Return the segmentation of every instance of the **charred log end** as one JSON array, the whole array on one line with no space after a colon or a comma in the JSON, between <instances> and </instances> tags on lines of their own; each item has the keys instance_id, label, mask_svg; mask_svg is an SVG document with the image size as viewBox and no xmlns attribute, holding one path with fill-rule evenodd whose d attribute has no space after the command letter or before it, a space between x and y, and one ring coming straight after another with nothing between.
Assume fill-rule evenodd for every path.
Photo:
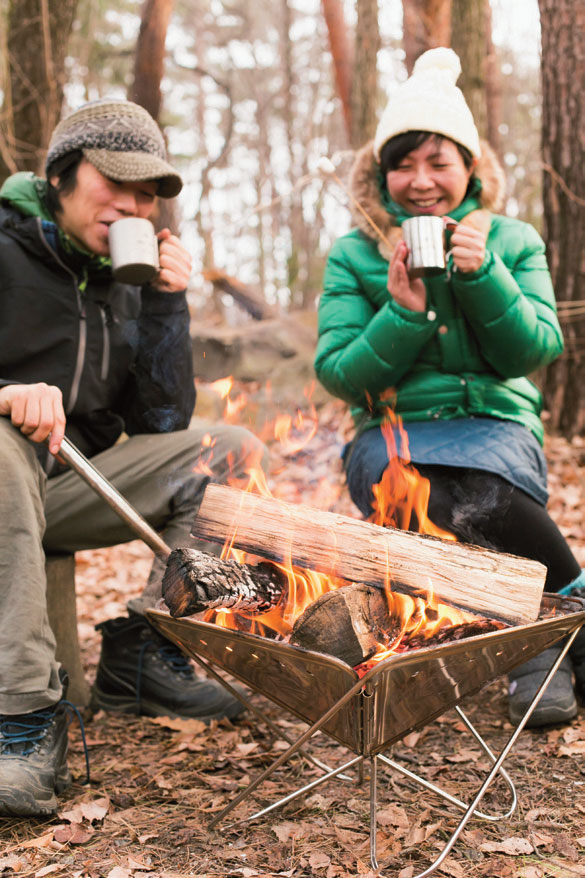
<instances>
[{"instance_id":1,"label":"charred log end","mask_svg":"<svg viewBox=\"0 0 585 878\"><path fill-rule=\"evenodd\" d=\"M377 651L380 644L384 644L395 637L395 620L390 618L385 594L379 589L365 584L359 583L328 592L316 599L295 622L291 636L291 644L335 656L353 667L363 662Z\"/></svg>"}]
</instances>

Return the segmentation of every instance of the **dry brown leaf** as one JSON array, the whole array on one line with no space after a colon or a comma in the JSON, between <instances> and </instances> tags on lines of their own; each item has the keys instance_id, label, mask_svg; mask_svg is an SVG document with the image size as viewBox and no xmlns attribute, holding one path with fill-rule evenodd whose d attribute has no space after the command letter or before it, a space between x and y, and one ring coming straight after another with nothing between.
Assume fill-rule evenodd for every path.
<instances>
[{"instance_id":1,"label":"dry brown leaf","mask_svg":"<svg viewBox=\"0 0 585 878\"><path fill-rule=\"evenodd\" d=\"M476 762L482 754L479 751L468 748L462 748L459 752L452 756L446 755L445 757L446 761L453 763L470 762Z\"/></svg>"},{"instance_id":2,"label":"dry brown leaf","mask_svg":"<svg viewBox=\"0 0 585 878\"><path fill-rule=\"evenodd\" d=\"M69 868L68 864L60 863L62 864L50 864L43 867L34 873L34 878L44 878L44 876L57 872L62 871Z\"/></svg>"},{"instance_id":3,"label":"dry brown leaf","mask_svg":"<svg viewBox=\"0 0 585 878\"><path fill-rule=\"evenodd\" d=\"M558 754L561 756L569 756L585 755L585 740L577 740L572 743L568 745L561 745L558 749Z\"/></svg>"},{"instance_id":4,"label":"dry brown leaf","mask_svg":"<svg viewBox=\"0 0 585 878\"><path fill-rule=\"evenodd\" d=\"M405 829L408 829L410 822L405 810L401 807L396 805L389 805L378 812L377 817L377 821L380 826L393 826Z\"/></svg>"},{"instance_id":5,"label":"dry brown leaf","mask_svg":"<svg viewBox=\"0 0 585 878\"><path fill-rule=\"evenodd\" d=\"M531 853L535 850L533 846L527 839L518 837L511 837L499 842L485 842L480 846L480 850L484 852L499 852L513 856L526 855Z\"/></svg>"},{"instance_id":6,"label":"dry brown leaf","mask_svg":"<svg viewBox=\"0 0 585 878\"><path fill-rule=\"evenodd\" d=\"M535 808L528 811L526 815L526 819L528 822L532 822L536 821L539 817L546 817L550 815L554 815L554 809L544 808Z\"/></svg>"},{"instance_id":7,"label":"dry brown leaf","mask_svg":"<svg viewBox=\"0 0 585 878\"><path fill-rule=\"evenodd\" d=\"M236 751L240 756L245 757L259 749L258 743L254 742L248 743L241 743L236 746Z\"/></svg>"},{"instance_id":8,"label":"dry brown leaf","mask_svg":"<svg viewBox=\"0 0 585 878\"><path fill-rule=\"evenodd\" d=\"M194 734L202 734L209 730L202 721L194 719L187 719L164 717L148 718L148 722L173 730L184 732L190 732Z\"/></svg>"},{"instance_id":9,"label":"dry brown leaf","mask_svg":"<svg viewBox=\"0 0 585 878\"><path fill-rule=\"evenodd\" d=\"M331 861L330 857L322 851L317 850L312 852L309 857L309 865L313 871L319 871L326 868L330 865Z\"/></svg>"},{"instance_id":10,"label":"dry brown leaf","mask_svg":"<svg viewBox=\"0 0 585 878\"><path fill-rule=\"evenodd\" d=\"M75 823L68 825L54 831L54 839L61 844L65 844L78 845L87 843L91 839L94 834L94 829L90 826L85 826Z\"/></svg>"},{"instance_id":11,"label":"dry brown leaf","mask_svg":"<svg viewBox=\"0 0 585 878\"><path fill-rule=\"evenodd\" d=\"M120 866L116 866L109 872L107 874L106 878L132 878L132 874L131 870L124 868Z\"/></svg>"},{"instance_id":12,"label":"dry brown leaf","mask_svg":"<svg viewBox=\"0 0 585 878\"><path fill-rule=\"evenodd\" d=\"M467 870L452 858L447 858L447 860L436 870L453 878L466 878Z\"/></svg>"},{"instance_id":13,"label":"dry brown leaf","mask_svg":"<svg viewBox=\"0 0 585 878\"><path fill-rule=\"evenodd\" d=\"M520 878L544 878L544 873L539 867L530 865L520 869L516 874Z\"/></svg>"},{"instance_id":14,"label":"dry brown leaf","mask_svg":"<svg viewBox=\"0 0 585 878\"><path fill-rule=\"evenodd\" d=\"M364 835L356 832L340 828L339 826L335 826L335 835L341 844L348 849L353 850L357 844L360 844L364 839Z\"/></svg>"},{"instance_id":15,"label":"dry brown leaf","mask_svg":"<svg viewBox=\"0 0 585 878\"><path fill-rule=\"evenodd\" d=\"M414 874L414 866L407 866L398 873L398 878L411 878Z\"/></svg>"},{"instance_id":16,"label":"dry brown leaf","mask_svg":"<svg viewBox=\"0 0 585 878\"><path fill-rule=\"evenodd\" d=\"M414 748L419 740L421 736L421 732L412 732L402 738L401 741L406 747L410 748Z\"/></svg>"},{"instance_id":17,"label":"dry brown leaf","mask_svg":"<svg viewBox=\"0 0 585 878\"><path fill-rule=\"evenodd\" d=\"M146 872L153 872L154 867L148 865L136 859L131 856L128 856L128 867L133 870L142 870Z\"/></svg>"},{"instance_id":18,"label":"dry brown leaf","mask_svg":"<svg viewBox=\"0 0 585 878\"><path fill-rule=\"evenodd\" d=\"M283 843L287 842L291 839L302 837L302 831L301 833L302 824L290 822L277 824L271 827L272 831L276 834L277 838Z\"/></svg>"},{"instance_id":19,"label":"dry brown leaf","mask_svg":"<svg viewBox=\"0 0 585 878\"><path fill-rule=\"evenodd\" d=\"M98 821L102 821L109 811L110 803L106 796L92 801L81 803L79 807L84 818L89 822Z\"/></svg>"},{"instance_id":20,"label":"dry brown leaf","mask_svg":"<svg viewBox=\"0 0 585 878\"><path fill-rule=\"evenodd\" d=\"M54 839L54 829L51 829L50 831L42 835L21 843L18 843L12 846L5 851L6 854L11 853L13 851L34 848L41 848L48 847Z\"/></svg>"},{"instance_id":21,"label":"dry brown leaf","mask_svg":"<svg viewBox=\"0 0 585 878\"><path fill-rule=\"evenodd\" d=\"M0 856L0 873L10 870L14 873L17 873L26 869L27 865L25 861L20 857L16 855L10 855L8 856Z\"/></svg>"}]
</instances>

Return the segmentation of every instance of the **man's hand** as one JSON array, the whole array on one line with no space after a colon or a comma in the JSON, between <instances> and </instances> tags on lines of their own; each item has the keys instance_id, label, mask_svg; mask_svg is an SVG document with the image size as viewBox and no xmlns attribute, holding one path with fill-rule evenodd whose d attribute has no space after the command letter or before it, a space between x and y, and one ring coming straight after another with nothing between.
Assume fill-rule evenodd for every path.
<instances>
[{"instance_id":1,"label":"man's hand","mask_svg":"<svg viewBox=\"0 0 585 878\"><path fill-rule=\"evenodd\" d=\"M484 261L486 248L486 236L480 231L468 226L458 223L452 234L450 242L450 250L454 263L458 270L464 273L471 273L480 269Z\"/></svg>"},{"instance_id":2,"label":"man's hand","mask_svg":"<svg viewBox=\"0 0 585 878\"><path fill-rule=\"evenodd\" d=\"M0 415L10 416L12 424L33 441L41 443L50 435L49 449L53 455L57 453L64 435L66 419L62 401L62 394L59 388L41 383L31 385L21 384L8 385L0 388Z\"/></svg>"},{"instance_id":3,"label":"man's hand","mask_svg":"<svg viewBox=\"0 0 585 878\"><path fill-rule=\"evenodd\" d=\"M150 285L159 291L171 293L183 291L187 287L192 265L190 255L180 242L179 238L171 234L168 228L158 232L160 269L156 278Z\"/></svg>"},{"instance_id":4,"label":"man's hand","mask_svg":"<svg viewBox=\"0 0 585 878\"><path fill-rule=\"evenodd\" d=\"M399 241L395 249L389 266L388 279L388 290L393 299L401 306L411 311L422 312L426 310L426 289L424 283L421 279L410 280L407 273L406 264L408 256L408 247L404 241Z\"/></svg>"}]
</instances>

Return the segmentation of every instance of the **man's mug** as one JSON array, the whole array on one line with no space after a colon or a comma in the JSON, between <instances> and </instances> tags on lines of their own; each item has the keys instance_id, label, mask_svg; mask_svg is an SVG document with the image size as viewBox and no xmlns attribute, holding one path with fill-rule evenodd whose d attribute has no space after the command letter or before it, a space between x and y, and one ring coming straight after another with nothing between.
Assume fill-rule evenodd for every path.
<instances>
[{"instance_id":1,"label":"man's mug","mask_svg":"<svg viewBox=\"0 0 585 878\"><path fill-rule=\"evenodd\" d=\"M403 221L402 226L403 238L409 249L409 255L407 263L407 270L410 278L420 278L436 276L444 272L446 268L445 243L445 224L442 217L434 216L418 216ZM454 228L454 223L447 227Z\"/></svg>"},{"instance_id":2,"label":"man's mug","mask_svg":"<svg viewBox=\"0 0 585 878\"><path fill-rule=\"evenodd\" d=\"M108 233L110 253L114 277L117 281L134 285L142 285L152 280L158 274L159 266L158 241L152 223L146 219L134 217L128 217L116 221L110 225Z\"/></svg>"}]
</instances>

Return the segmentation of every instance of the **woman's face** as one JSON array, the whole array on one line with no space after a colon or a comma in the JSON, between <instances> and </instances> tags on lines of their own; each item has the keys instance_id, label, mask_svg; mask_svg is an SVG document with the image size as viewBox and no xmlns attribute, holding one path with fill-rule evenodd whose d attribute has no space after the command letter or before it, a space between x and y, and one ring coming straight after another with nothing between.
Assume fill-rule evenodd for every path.
<instances>
[{"instance_id":1,"label":"woman's face","mask_svg":"<svg viewBox=\"0 0 585 878\"><path fill-rule=\"evenodd\" d=\"M428 215L441 216L446 215L461 203L466 192L470 176L478 160L474 159L471 169L466 168L462 157L456 145L450 140L431 137L401 159L397 168L388 172L386 178L388 191L393 200L413 215Z\"/></svg>"}]
</instances>

